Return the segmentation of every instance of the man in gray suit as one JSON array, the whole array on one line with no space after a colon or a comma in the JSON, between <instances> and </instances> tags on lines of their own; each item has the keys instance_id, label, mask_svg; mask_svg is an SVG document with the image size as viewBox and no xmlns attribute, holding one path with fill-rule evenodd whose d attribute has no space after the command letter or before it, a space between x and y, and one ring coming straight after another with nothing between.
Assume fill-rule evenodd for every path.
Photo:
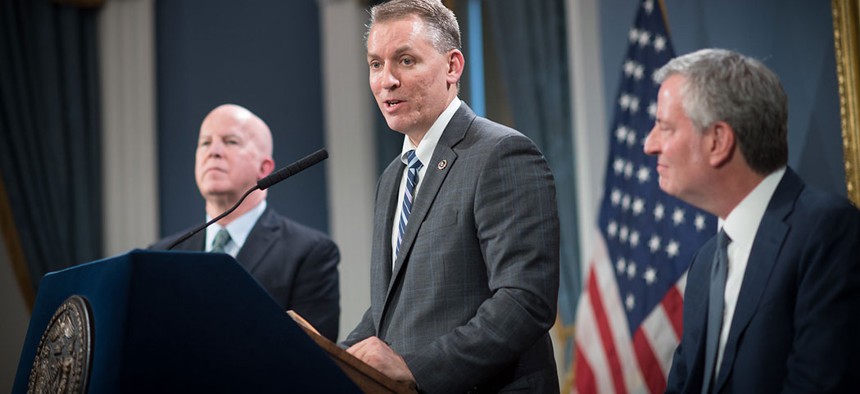
<instances>
[{"instance_id":1,"label":"man in gray suit","mask_svg":"<svg viewBox=\"0 0 860 394\"><path fill-rule=\"evenodd\" d=\"M343 343L349 352L394 379L415 382L422 392L437 393L518 391L548 393L560 391L548 330L555 321L559 276L559 226L553 178L546 161L532 141L516 131L478 116L456 97L464 65L459 29L454 14L437 0L406 1L396 0L373 7L367 38L367 56L371 89L390 128L405 135L402 154L387 167L378 183L373 228L371 306L359 324Z\"/></svg>"}]
</instances>

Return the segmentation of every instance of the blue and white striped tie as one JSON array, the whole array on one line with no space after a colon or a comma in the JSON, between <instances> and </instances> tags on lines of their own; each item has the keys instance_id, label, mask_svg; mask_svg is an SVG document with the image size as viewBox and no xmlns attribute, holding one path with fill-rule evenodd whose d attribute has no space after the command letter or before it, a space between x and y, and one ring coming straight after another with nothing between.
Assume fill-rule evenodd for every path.
<instances>
[{"instance_id":1,"label":"blue and white striped tie","mask_svg":"<svg viewBox=\"0 0 860 394\"><path fill-rule=\"evenodd\" d=\"M415 153L415 150L411 150L407 152L408 166L407 182L404 192L402 208L399 223L399 228L396 252L399 256L400 245L403 238L412 208L414 193L418 180L418 174L423 165Z\"/></svg>"}]
</instances>

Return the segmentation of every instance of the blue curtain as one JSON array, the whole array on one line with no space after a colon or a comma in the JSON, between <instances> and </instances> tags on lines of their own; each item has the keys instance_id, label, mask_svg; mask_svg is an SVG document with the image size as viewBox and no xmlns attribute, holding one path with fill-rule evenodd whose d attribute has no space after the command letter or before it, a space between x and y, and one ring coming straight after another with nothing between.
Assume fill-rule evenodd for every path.
<instances>
[{"instance_id":1,"label":"blue curtain","mask_svg":"<svg viewBox=\"0 0 860 394\"><path fill-rule=\"evenodd\" d=\"M575 315L576 301L580 292L580 281L578 255L578 236L576 212L575 179L571 124L565 16L563 0L493 0L484 2L489 16L492 40L505 87L516 128L534 140L546 157L555 177L556 182L559 214L561 223L561 288L559 296L559 312L565 324L571 324Z\"/></svg>"},{"instance_id":2,"label":"blue curtain","mask_svg":"<svg viewBox=\"0 0 860 394\"><path fill-rule=\"evenodd\" d=\"M102 245L102 226L100 112L97 60L96 10L57 5L44 0L3 0L0 10L0 166L3 185L8 197L8 208L1 213L11 215L31 282L23 285L36 289L38 282L45 273L101 257Z\"/></svg>"}]
</instances>

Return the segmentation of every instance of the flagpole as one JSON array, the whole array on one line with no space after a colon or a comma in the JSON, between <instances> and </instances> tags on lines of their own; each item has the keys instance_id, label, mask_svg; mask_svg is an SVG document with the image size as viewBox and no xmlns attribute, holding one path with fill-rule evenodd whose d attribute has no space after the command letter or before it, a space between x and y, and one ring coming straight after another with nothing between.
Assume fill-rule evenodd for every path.
<instances>
[{"instance_id":1,"label":"flagpole","mask_svg":"<svg viewBox=\"0 0 860 394\"><path fill-rule=\"evenodd\" d=\"M671 38L671 28L668 21L667 8L665 4L665 0L658 0L658 4L661 11L661 13L663 20L666 32L668 37Z\"/></svg>"}]
</instances>

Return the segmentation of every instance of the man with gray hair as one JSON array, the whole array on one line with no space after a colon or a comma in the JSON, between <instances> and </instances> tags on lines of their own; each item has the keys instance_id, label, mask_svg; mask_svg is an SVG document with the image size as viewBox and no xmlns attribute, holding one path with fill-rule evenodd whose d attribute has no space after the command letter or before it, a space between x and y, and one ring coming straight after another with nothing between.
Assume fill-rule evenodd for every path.
<instances>
[{"instance_id":1,"label":"man with gray hair","mask_svg":"<svg viewBox=\"0 0 860 394\"><path fill-rule=\"evenodd\" d=\"M371 307L343 344L349 352L394 379L415 382L423 393L499 392L558 393L559 386L548 330L555 321L559 278L559 227L553 178L546 161L533 142L517 131L478 116L456 96L465 61L460 48L460 33L455 16L437 0L394 0L372 8L367 43L370 88L390 128L404 135L402 153L395 158L378 180L375 208L371 268Z\"/></svg>"},{"instance_id":2,"label":"man with gray hair","mask_svg":"<svg viewBox=\"0 0 860 394\"><path fill-rule=\"evenodd\" d=\"M860 231L860 212L844 198L811 188L787 164L787 98L777 76L761 62L728 50L704 49L672 60L654 75L660 84L655 125L644 144L645 153L657 156L660 189L719 217L720 233L701 248L689 268L683 315L683 336L675 353L666 391L672 393L851 392L860 387Z\"/></svg>"}]
</instances>

